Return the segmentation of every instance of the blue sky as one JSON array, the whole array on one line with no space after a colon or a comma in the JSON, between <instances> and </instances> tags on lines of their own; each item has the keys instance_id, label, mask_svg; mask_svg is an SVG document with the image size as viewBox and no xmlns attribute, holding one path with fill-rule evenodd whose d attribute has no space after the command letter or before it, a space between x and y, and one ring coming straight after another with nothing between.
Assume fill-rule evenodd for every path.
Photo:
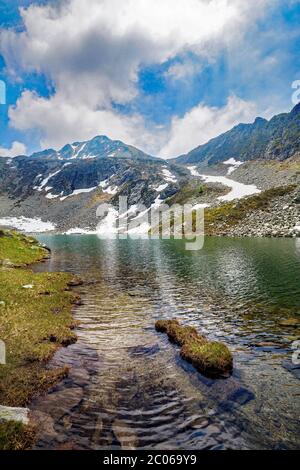
<instances>
[{"instance_id":1,"label":"blue sky","mask_svg":"<svg viewBox=\"0 0 300 470\"><path fill-rule=\"evenodd\" d=\"M205 0L187 0L185 11L180 10L180 0L161 0L163 8L156 12L151 0L123 0L123 7L127 17L116 15L117 0L104 0L105 11L96 0L10 1L0 0L1 31L0 36L0 77L7 85L7 106L0 105L0 150L10 152L11 147L29 152L46 147L61 147L65 142L88 139L97 134L105 134L113 138L119 138L153 153L168 157L180 154L204 142L240 121L250 122L258 114L268 117L291 109L292 82L300 79L300 0L259 0L255 9L247 7L248 0L213 0L209 10ZM178 3L178 15L172 11L174 3Z\"/></svg>"}]
</instances>

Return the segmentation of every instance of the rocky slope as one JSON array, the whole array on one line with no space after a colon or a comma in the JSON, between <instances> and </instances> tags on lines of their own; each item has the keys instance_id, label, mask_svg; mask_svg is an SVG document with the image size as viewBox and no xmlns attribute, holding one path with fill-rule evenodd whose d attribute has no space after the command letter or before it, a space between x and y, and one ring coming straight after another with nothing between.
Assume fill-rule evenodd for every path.
<instances>
[{"instance_id":1,"label":"rocky slope","mask_svg":"<svg viewBox=\"0 0 300 470\"><path fill-rule=\"evenodd\" d=\"M300 191L298 185L287 185L266 190L261 193L239 201L236 201L207 209L205 219L206 229L206 233L212 235L240 237L300 237Z\"/></svg>"},{"instance_id":2,"label":"rocky slope","mask_svg":"<svg viewBox=\"0 0 300 470\"><path fill-rule=\"evenodd\" d=\"M212 208L223 207L229 222L215 220L214 234L273 236L299 235L300 215L297 200L300 183L300 104L289 113L279 115L268 121L259 118L251 125L242 124L182 157L168 161L148 155L136 148L103 136L98 136L89 141L68 144L58 151L50 149L27 156L12 158L0 158L0 225L16 227L31 232L50 230L73 233L95 231L100 221L96 213L100 204L108 203L113 207L107 220L105 230L109 230L108 223L121 216L117 212L120 196L127 196L128 220L140 222L145 233L149 232L146 219L144 226L139 216L140 211L147 217L151 208L158 208L161 203L176 204L192 203ZM286 199L274 193L266 193L273 195L266 211L252 210L251 204L242 204L243 217L235 224L230 224L231 215L235 212L235 203L274 188L294 187L293 199L287 194Z\"/></svg>"},{"instance_id":3,"label":"rocky slope","mask_svg":"<svg viewBox=\"0 0 300 470\"><path fill-rule=\"evenodd\" d=\"M128 208L141 203L148 208L157 201L161 201L175 194L189 177L189 170L150 156L119 141L112 141L106 137L97 137L88 142L67 145L59 151L49 150L28 156L20 156L13 159L7 158L0 158L0 217L18 218L23 217L30 218L34 217L51 222L57 231L65 231L77 227L88 230L95 229L99 221L96 217L96 209L100 203L108 202L113 205L117 205L119 196L128 196Z\"/></svg>"},{"instance_id":4,"label":"rocky slope","mask_svg":"<svg viewBox=\"0 0 300 470\"><path fill-rule=\"evenodd\" d=\"M260 159L267 160L284 160L291 157L300 152L300 102L290 113L286 113L275 116L269 121L258 117L253 124L239 124L227 132L211 140L207 143L198 147L187 154L179 157L173 161L180 164L201 164L205 163L211 165L233 158L243 161Z\"/></svg>"}]
</instances>

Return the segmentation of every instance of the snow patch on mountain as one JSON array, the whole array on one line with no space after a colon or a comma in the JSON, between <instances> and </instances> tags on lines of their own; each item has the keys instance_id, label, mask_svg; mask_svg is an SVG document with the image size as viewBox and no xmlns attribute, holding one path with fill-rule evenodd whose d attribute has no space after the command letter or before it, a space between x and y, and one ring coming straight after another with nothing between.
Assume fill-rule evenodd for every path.
<instances>
[{"instance_id":1,"label":"snow patch on mountain","mask_svg":"<svg viewBox=\"0 0 300 470\"><path fill-rule=\"evenodd\" d=\"M60 201L64 201L66 199L70 197L76 196L84 193L88 193L93 191L98 188L97 187L96 185L96 187L86 188L78 189L74 190L71 194L64 196L60 198Z\"/></svg>"},{"instance_id":2,"label":"snow patch on mountain","mask_svg":"<svg viewBox=\"0 0 300 470\"><path fill-rule=\"evenodd\" d=\"M165 181L175 183L177 182L177 178L169 171L167 167L164 167L162 171L163 176L165 180Z\"/></svg>"},{"instance_id":3,"label":"snow patch on mountain","mask_svg":"<svg viewBox=\"0 0 300 470\"><path fill-rule=\"evenodd\" d=\"M28 233L41 233L55 230L57 224L47 221L48 222L43 221L39 218L27 218L22 216L20 217L8 217L0 218L0 225L11 227L15 228L23 232Z\"/></svg>"},{"instance_id":4,"label":"snow patch on mountain","mask_svg":"<svg viewBox=\"0 0 300 470\"><path fill-rule=\"evenodd\" d=\"M224 165L229 165L228 172L227 170L227 175L228 175L232 174L235 170L245 163L245 162L235 160L234 158L231 158L223 162Z\"/></svg>"},{"instance_id":5,"label":"snow patch on mountain","mask_svg":"<svg viewBox=\"0 0 300 470\"><path fill-rule=\"evenodd\" d=\"M155 188L154 188L156 192L161 192L167 188L168 187L168 183L164 183L166 184L162 184Z\"/></svg>"},{"instance_id":6,"label":"snow patch on mountain","mask_svg":"<svg viewBox=\"0 0 300 470\"><path fill-rule=\"evenodd\" d=\"M45 178L42 181L39 186L34 186L33 190L34 189L40 191L42 191L46 186L50 179L52 178L61 172L61 169L60 169L55 172L51 173Z\"/></svg>"},{"instance_id":7,"label":"snow patch on mountain","mask_svg":"<svg viewBox=\"0 0 300 470\"><path fill-rule=\"evenodd\" d=\"M200 178L208 183L219 183L223 185L231 188L231 190L227 195L218 197L218 200L223 201L232 201L236 199L240 199L251 195L258 194L261 192L255 185L247 185L233 180L223 176L207 175L201 174L197 171L196 167L188 167L192 175Z\"/></svg>"}]
</instances>

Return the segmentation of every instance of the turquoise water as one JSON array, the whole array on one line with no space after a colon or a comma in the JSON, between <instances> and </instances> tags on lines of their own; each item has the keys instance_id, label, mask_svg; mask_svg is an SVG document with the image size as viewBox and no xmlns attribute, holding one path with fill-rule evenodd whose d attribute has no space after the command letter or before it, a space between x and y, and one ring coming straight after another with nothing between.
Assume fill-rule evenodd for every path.
<instances>
[{"instance_id":1,"label":"turquoise water","mask_svg":"<svg viewBox=\"0 0 300 470\"><path fill-rule=\"evenodd\" d=\"M108 449L122 448L203 449L299 448L299 407L298 378L286 368L292 364L292 346L299 336L299 328L280 325L281 321L288 318L298 318L300 302L300 239L245 239L207 238L203 250L186 252L184 242L168 240L101 240L96 236L76 236L52 235L38 237L52 249L51 261L38 266L36 270L69 271L79 274L90 281L80 289L84 304L75 310L75 317L80 321L77 344L58 351L51 365L71 365L71 375L48 395L35 401L32 408L48 413L53 421L54 433L41 432L38 448L61 448ZM155 319L176 317L186 324L193 325L210 338L226 342L234 353L234 374L229 380L214 381L204 378L180 359L178 349L154 329Z\"/></svg>"}]
</instances>

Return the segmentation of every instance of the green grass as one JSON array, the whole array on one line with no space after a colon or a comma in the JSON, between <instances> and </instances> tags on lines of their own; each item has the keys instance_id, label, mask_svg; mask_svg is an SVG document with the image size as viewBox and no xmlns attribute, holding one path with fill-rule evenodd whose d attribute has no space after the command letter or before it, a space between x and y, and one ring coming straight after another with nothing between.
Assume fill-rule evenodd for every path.
<instances>
[{"instance_id":1,"label":"green grass","mask_svg":"<svg viewBox=\"0 0 300 470\"><path fill-rule=\"evenodd\" d=\"M78 300L78 296L70 291L69 284L73 278L70 274L60 273L33 273L31 270L17 267L10 267L0 266L0 338L6 345L6 365L0 365L0 404L8 406L26 406L34 396L45 391L60 379L65 376L67 372L66 368L55 370L46 370L46 364L58 348L72 343L77 340L73 330L75 325L71 312L73 303ZM34 240L10 231L1 231L0 242L0 261L4 259L16 265L33 263L46 257L48 252ZM3 424L0 428L0 449L10 444L5 439L6 428ZM15 428L14 434L22 434L19 428ZM28 434L26 430L24 437L28 442Z\"/></svg>"},{"instance_id":2,"label":"green grass","mask_svg":"<svg viewBox=\"0 0 300 470\"><path fill-rule=\"evenodd\" d=\"M39 261L48 257L49 255L48 251L43 248L35 239L31 237L27 237L19 233L14 231L4 230L0 229L0 263L6 260L13 264L20 265L24 265L32 263Z\"/></svg>"},{"instance_id":3,"label":"green grass","mask_svg":"<svg viewBox=\"0 0 300 470\"><path fill-rule=\"evenodd\" d=\"M24 450L28 449L33 445L36 433L35 427L29 425L25 426L21 423L9 422L6 423L0 423L0 450Z\"/></svg>"}]
</instances>

